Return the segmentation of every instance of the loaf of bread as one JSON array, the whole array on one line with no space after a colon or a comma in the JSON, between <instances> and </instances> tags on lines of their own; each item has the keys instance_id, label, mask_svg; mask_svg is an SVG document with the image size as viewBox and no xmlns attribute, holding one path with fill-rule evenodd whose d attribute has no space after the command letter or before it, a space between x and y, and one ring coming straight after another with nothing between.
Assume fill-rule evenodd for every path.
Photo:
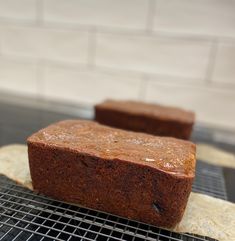
<instances>
[{"instance_id":1,"label":"loaf of bread","mask_svg":"<svg viewBox=\"0 0 235 241\"><path fill-rule=\"evenodd\" d=\"M66 120L49 126L39 131L27 139L30 170L34 189L44 194L66 202L78 204L94 209L99 210L162 227L173 227L180 221L185 209L194 177L195 165L195 145L190 142L173 138L155 136L112 128L91 121L73 120Z\"/></svg>"},{"instance_id":2,"label":"loaf of bread","mask_svg":"<svg viewBox=\"0 0 235 241\"><path fill-rule=\"evenodd\" d=\"M154 135L165 136L169 136L178 138L183 139L189 139L191 134L194 122L195 117L193 112L183 110L178 108L170 107L163 106L154 104L148 104L143 102L131 101L123 101L107 100L102 103L95 106L95 120L102 124L108 125L110 126L128 130L148 133Z\"/></svg>"}]
</instances>

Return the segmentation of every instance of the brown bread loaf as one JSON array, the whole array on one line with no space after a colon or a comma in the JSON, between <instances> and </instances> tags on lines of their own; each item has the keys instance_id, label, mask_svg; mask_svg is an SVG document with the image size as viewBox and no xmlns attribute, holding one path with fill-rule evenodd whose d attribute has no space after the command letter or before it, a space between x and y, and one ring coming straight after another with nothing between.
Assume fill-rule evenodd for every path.
<instances>
[{"instance_id":1,"label":"brown bread loaf","mask_svg":"<svg viewBox=\"0 0 235 241\"><path fill-rule=\"evenodd\" d=\"M102 124L108 125L114 127L133 131L149 133L149 134L163 136L169 136L178 138L183 139L189 139L191 134L194 122L195 117L193 112L187 111L177 108L173 107L169 107L153 104L148 104L143 102L131 101L123 101L107 100L102 103L95 106L95 120Z\"/></svg>"},{"instance_id":2,"label":"brown bread loaf","mask_svg":"<svg viewBox=\"0 0 235 241\"><path fill-rule=\"evenodd\" d=\"M84 206L162 227L173 227L180 221L185 209L194 177L195 165L195 145L190 142L168 137L159 137L107 127L91 121L73 120L68 120L51 125L28 138L28 151L31 176L34 189L44 194L66 202L79 204Z\"/></svg>"}]
</instances>

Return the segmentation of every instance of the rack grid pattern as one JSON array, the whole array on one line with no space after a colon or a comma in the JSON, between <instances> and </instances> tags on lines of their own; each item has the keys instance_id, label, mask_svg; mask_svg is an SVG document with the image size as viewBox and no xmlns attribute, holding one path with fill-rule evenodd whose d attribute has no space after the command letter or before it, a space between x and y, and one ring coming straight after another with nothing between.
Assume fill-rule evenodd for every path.
<instances>
[{"instance_id":1,"label":"rack grid pattern","mask_svg":"<svg viewBox=\"0 0 235 241\"><path fill-rule=\"evenodd\" d=\"M0 176L0 240L3 241L42 241L61 240L73 241L77 240L86 241L86 240L109 241L123 240L132 241L140 241L144 240L149 241L206 241L204 240L213 241L215 240L210 238L191 234L181 234L158 228L142 223L86 208L68 204L51 199L42 195L39 195L23 187L18 185L4 176ZM226 193L222 169L219 167L212 166L199 161L197 165L197 173L193 188L194 191L208 194L215 197L226 199Z\"/></svg>"}]
</instances>

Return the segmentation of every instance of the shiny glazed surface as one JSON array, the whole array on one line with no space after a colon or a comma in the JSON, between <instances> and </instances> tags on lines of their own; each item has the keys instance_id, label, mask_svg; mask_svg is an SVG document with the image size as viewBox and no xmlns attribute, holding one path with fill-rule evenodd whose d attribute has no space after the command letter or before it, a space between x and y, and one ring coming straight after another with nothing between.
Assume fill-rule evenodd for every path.
<instances>
[{"instance_id":1,"label":"shiny glazed surface","mask_svg":"<svg viewBox=\"0 0 235 241\"><path fill-rule=\"evenodd\" d=\"M173 173L178 176L194 176L195 162L195 146L193 143L173 138L152 136L147 134L138 133L112 128L91 121L77 120L67 120L65 121L59 122L39 131L28 138L28 142L39 143L53 147L62 148L66 148L75 152L84 153L104 159L109 160L114 159L127 161L149 166L156 168L165 172Z\"/></svg>"}]
</instances>

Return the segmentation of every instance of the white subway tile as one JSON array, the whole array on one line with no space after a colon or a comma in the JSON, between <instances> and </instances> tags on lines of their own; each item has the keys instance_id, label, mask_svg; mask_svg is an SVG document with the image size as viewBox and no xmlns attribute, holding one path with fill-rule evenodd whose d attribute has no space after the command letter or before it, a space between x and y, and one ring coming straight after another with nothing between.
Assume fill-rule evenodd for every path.
<instances>
[{"instance_id":1,"label":"white subway tile","mask_svg":"<svg viewBox=\"0 0 235 241\"><path fill-rule=\"evenodd\" d=\"M208 43L189 40L154 37L150 37L138 35L132 35L102 34L98 34L96 54L96 65L110 67L117 69L122 69L154 74L164 74L172 76L186 77L199 78L204 79L206 71L210 49L210 44Z\"/></svg>"},{"instance_id":2,"label":"white subway tile","mask_svg":"<svg viewBox=\"0 0 235 241\"><path fill-rule=\"evenodd\" d=\"M37 67L35 63L27 62L20 60L16 60L10 59L0 58L0 92L1 90L5 91L9 91L22 94L31 95L35 95L38 93L37 84Z\"/></svg>"},{"instance_id":3,"label":"white subway tile","mask_svg":"<svg viewBox=\"0 0 235 241\"><path fill-rule=\"evenodd\" d=\"M222 43L218 45L218 47L217 52L215 60L214 70L212 75L212 79L214 82L225 83L230 83L235 84L235 43L233 44L224 44Z\"/></svg>"},{"instance_id":4,"label":"white subway tile","mask_svg":"<svg viewBox=\"0 0 235 241\"><path fill-rule=\"evenodd\" d=\"M87 31L77 31L48 29L28 27L3 27L2 40L2 50L4 54L8 54L18 56L22 56L29 57L46 59L60 61L65 61L83 63L87 63L88 47L88 41L89 35Z\"/></svg>"},{"instance_id":5,"label":"white subway tile","mask_svg":"<svg viewBox=\"0 0 235 241\"><path fill-rule=\"evenodd\" d=\"M8 18L14 20L34 21L36 20L37 16L37 9L36 11L37 5L37 0L0 0L0 17L4 18Z\"/></svg>"},{"instance_id":6,"label":"white subway tile","mask_svg":"<svg viewBox=\"0 0 235 241\"><path fill-rule=\"evenodd\" d=\"M97 1L93 0L69 0L71 1L63 0L44 0L44 22L58 22L76 24L80 24L102 26L114 27L129 28L146 28L148 5L148 0L102 0Z\"/></svg>"},{"instance_id":7,"label":"white subway tile","mask_svg":"<svg viewBox=\"0 0 235 241\"><path fill-rule=\"evenodd\" d=\"M45 69L44 76L43 81L44 79L43 97L50 99L55 99L63 101L91 103L95 103L107 98L128 99L137 99L139 91L140 85L140 79L135 76L124 76L117 73L112 73L96 72L84 70L78 70L66 67L55 67L47 66Z\"/></svg>"},{"instance_id":8,"label":"white subway tile","mask_svg":"<svg viewBox=\"0 0 235 241\"><path fill-rule=\"evenodd\" d=\"M180 33L209 35L222 36L220 35L229 36L235 36L235 1L227 0L198 0L194 1L184 0L155 0L155 7L154 30L158 31L175 32Z\"/></svg>"},{"instance_id":9,"label":"white subway tile","mask_svg":"<svg viewBox=\"0 0 235 241\"><path fill-rule=\"evenodd\" d=\"M228 90L224 90L210 87L211 88L198 85L193 86L187 85L180 85L165 83L156 82L156 78L155 81L151 81L148 83L147 90L146 100L152 102L160 103L162 104L176 106L195 111L197 121L204 123L216 125L228 128L235 128L235 112L233 111L234 107L235 99L235 89Z\"/></svg>"}]
</instances>

